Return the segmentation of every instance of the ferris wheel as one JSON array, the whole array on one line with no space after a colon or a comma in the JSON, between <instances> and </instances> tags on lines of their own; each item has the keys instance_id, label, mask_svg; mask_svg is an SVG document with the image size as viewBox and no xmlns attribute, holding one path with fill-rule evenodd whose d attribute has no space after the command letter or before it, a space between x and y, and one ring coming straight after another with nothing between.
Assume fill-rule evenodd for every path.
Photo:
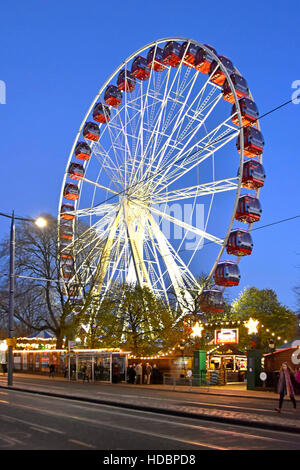
<instances>
[{"instance_id":1,"label":"ferris wheel","mask_svg":"<svg viewBox=\"0 0 300 470\"><path fill-rule=\"evenodd\" d=\"M253 245L250 233L253 223L260 219L261 213L259 194L265 179L262 157L264 143L258 120L258 110L246 81L227 57L218 54L214 48L190 39L174 37L158 40L143 47L127 58L105 82L92 102L79 128L68 159L62 183L58 214L60 259L62 276L71 297L80 303L80 286L91 286L95 293L105 296L114 285L126 282L145 286L168 302L171 292L182 305L191 302L190 289L198 286L197 274L207 273L207 281L216 286L203 289L201 311L222 311L222 294L225 287L238 285L240 279L239 262L242 256L251 254Z\"/></svg>"}]
</instances>

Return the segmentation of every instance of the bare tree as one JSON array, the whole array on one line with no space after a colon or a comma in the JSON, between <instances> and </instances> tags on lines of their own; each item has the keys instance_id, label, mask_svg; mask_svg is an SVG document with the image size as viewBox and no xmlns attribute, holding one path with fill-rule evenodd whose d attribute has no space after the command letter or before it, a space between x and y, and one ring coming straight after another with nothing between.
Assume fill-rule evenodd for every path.
<instances>
[{"instance_id":1,"label":"bare tree","mask_svg":"<svg viewBox=\"0 0 300 470\"><path fill-rule=\"evenodd\" d=\"M22 222L18 224L16 232L16 250L15 271L16 275L15 304L14 314L16 319L24 325L31 331L49 330L54 333L57 339L57 349L62 347L64 337L71 338L79 324L83 313L87 306L83 304L79 312L74 310L74 299L79 292L74 292L75 286L65 284L61 275L57 238L57 220L47 213L47 225L42 231L29 222ZM2 276L0 282L0 318L5 321L8 313L8 300L7 277ZM4 273L8 271L9 240L5 239L0 246L0 257L1 269ZM80 288L81 293L88 303L89 297L84 295L84 288Z\"/></svg>"}]
</instances>

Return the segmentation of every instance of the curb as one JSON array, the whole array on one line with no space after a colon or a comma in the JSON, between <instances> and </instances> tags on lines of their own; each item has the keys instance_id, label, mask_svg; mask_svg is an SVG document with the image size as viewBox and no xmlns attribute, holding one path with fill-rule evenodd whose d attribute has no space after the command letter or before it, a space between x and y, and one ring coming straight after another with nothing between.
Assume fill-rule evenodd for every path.
<instances>
[{"instance_id":1,"label":"curb","mask_svg":"<svg viewBox=\"0 0 300 470\"><path fill-rule=\"evenodd\" d=\"M300 434L300 426L299 428L287 425L274 423L250 421L245 419L239 418L222 417L212 416L204 414L185 411L158 408L150 406L144 406L127 403L122 403L109 400L97 399L85 397L81 397L76 395L65 395L60 393L40 391L1 385L0 388L33 394L77 401L112 406L119 408L135 410L173 416L192 418L199 419L227 424L231 424L245 426L249 427L291 433L296 434Z\"/></svg>"},{"instance_id":2,"label":"curb","mask_svg":"<svg viewBox=\"0 0 300 470\"><path fill-rule=\"evenodd\" d=\"M212 390L208 391L199 391L174 389L154 388L150 390L154 390L165 391L169 392L186 393L197 395L199 395L203 394L212 396L213 395L218 396L235 398L235 397L239 398L256 399L269 400L273 400L278 401L278 397L276 395L275 397L255 395L234 394L230 393L223 393L216 391ZM131 388L131 387L124 384L121 385L126 387ZM145 387L141 386L141 388L147 389L146 385Z\"/></svg>"},{"instance_id":3,"label":"curb","mask_svg":"<svg viewBox=\"0 0 300 470\"><path fill-rule=\"evenodd\" d=\"M216 389L209 389L209 391L201 390L195 391L197 390L189 390L171 389L173 388L167 389L159 386L155 388L143 384L138 386L139 389L152 390L156 390L165 392L169 392L184 393L196 395L208 395L212 396L213 395L222 397L239 398L256 399L269 400L273 400L278 401L278 396L273 396L255 395L251 395L243 394L243 392L237 393L232 393L224 391L224 393ZM125 383L121 383L117 384L109 384L125 388L132 389L133 385ZM66 384L71 384L67 380ZM266 394L269 392L262 392ZM203 388L209 388L208 386ZM273 391L269 393L274 393Z\"/></svg>"}]
</instances>

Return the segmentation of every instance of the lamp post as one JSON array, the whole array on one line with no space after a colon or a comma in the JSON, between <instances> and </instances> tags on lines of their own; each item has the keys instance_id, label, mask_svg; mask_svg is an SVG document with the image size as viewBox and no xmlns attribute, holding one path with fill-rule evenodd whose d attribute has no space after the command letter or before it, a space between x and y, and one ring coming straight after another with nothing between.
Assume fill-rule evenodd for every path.
<instances>
[{"instance_id":1,"label":"lamp post","mask_svg":"<svg viewBox=\"0 0 300 470\"><path fill-rule=\"evenodd\" d=\"M40 217L36 219L27 218L19 217L15 217L13 210L12 215L5 214L0 212L0 215L11 219L10 234L9 277L9 306L8 329L8 371L7 382L8 386L13 385L13 344L14 322L14 304L15 282L15 220L19 220L23 221L32 222L40 228L46 227L47 223L46 219Z\"/></svg>"},{"instance_id":2,"label":"lamp post","mask_svg":"<svg viewBox=\"0 0 300 470\"><path fill-rule=\"evenodd\" d=\"M202 324L197 321L195 325L192 327L192 331L191 335L195 340L196 344L196 348L194 352L193 373L195 377L195 384L201 386L204 378L205 381L206 373L206 351L204 348L205 340L203 337L203 332L204 328Z\"/></svg>"},{"instance_id":3,"label":"lamp post","mask_svg":"<svg viewBox=\"0 0 300 470\"><path fill-rule=\"evenodd\" d=\"M247 390L254 390L260 383L261 364L262 352L257 348L259 342L260 344L258 333L259 321L255 319L249 318L247 322L243 325L248 329L248 333L251 338L251 349L247 351Z\"/></svg>"}]
</instances>

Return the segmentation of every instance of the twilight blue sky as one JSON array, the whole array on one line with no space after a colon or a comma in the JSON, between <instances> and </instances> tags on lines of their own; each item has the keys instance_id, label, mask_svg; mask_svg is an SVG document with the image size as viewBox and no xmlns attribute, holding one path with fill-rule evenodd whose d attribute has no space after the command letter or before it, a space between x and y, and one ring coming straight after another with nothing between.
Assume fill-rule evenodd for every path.
<instances>
[{"instance_id":1,"label":"twilight blue sky","mask_svg":"<svg viewBox=\"0 0 300 470\"><path fill-rule=\"evenodd\" d=\"M12 3L7 2L1 6L0 51L0 78L7 86L6 105L0 105L2 178L0 189L0 211L10 212L13 208L18 215L34 217L42 212L49 212L56 216L61 183L69 151L80 123L92 100L102 84L120 63L134 51L155 39L173 36L188 37L214 46L220 54L228 56L247 79L261 114L290 99L293 91L292 83L300 78L299 51L299 25L300 3L295 1L284 2L272 0L246 2L217 0L210 2L191 0L140 1L84 2L76 0L44 1L31 0L27 2L17 0ZM299 144L300 105L292 104L263 119L261 124L266 143L264 154L264 165L267 175L266 184L261 193L263 217L256 227L299 214L299 175L300 171ZM275 289L281 302L293 308L296 300L292 290L300 280L300 258L299 219L253 232L254 254L241 262L242 279L239 287L229 292L233 298L246 286ZM9 231L7 220L0 221L0 238Z\"/></svg>"}]
</instances>

